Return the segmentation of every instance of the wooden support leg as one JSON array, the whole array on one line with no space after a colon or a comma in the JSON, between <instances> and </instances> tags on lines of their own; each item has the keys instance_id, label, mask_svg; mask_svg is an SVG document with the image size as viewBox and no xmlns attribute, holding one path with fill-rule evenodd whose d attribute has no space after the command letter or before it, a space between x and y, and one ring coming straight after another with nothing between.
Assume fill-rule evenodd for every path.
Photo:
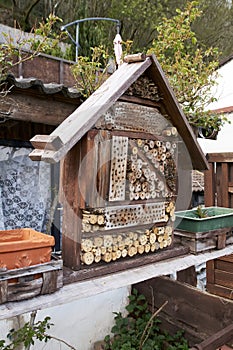
<instances>
[{"instance_id":1,"label":"wooden support leg","mask_svg":"<svg viewBox=\"0 0 233 350\"><path fill-rule=\"evenodd\" d=\"M197 286L197 276L195 268L195 266L192 266L188 268L177 272L177 279L178 281L186 283L195 287Z\"/></svg>"}]
</instances>

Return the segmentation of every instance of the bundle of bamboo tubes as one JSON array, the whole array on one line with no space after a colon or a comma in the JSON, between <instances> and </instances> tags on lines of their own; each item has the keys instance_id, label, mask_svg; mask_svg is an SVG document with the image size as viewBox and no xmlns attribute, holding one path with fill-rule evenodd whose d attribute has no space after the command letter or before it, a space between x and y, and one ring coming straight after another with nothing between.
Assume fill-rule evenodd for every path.
<instances>
[{"instance_id":1,"label":"bundle of bamboo tubes","mask_svg":"<svg viewBox=\"0 0 233 350\"><path fill-rule=\"evenodd\" d=\"M164 249L172 244L173 226L170 224L165 226L155 226L144 231L140 230L131 231L126 233L110 235L110 234L96 236L88 238L83 238L81 244L81 260L83 264L88 265L102 261L108 263L116 260L120 258L131 257L135 256L136 254L140 254L152 252L152 253L160 249Z\"/></svg>"}]
</instances>

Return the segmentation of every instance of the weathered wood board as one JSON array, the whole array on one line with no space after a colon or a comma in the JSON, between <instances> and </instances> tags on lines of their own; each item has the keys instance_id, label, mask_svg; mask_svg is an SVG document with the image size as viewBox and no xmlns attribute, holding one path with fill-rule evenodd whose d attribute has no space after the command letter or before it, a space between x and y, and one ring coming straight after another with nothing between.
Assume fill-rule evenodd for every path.
<instances>
[{"instance_id":1,"label":"weathered wood board","mask_svg":"<svg viewBox=\"0 0 233 350\"><path fill-rule=\"evenodd\" d=\"M206 265L207 283L206 287L208 291L213 294L227 298L233 300L233 254L228 256L224 256L217 259L208 261Z\"/></svg>"},{"instance_id":2,"label":"weathered wood board","mask_svg":"<svg viewBox=\"0 0 233 350\"><path fill-rule=\"evenodd\" d=\"M63 286L63 264L62 260L55 260L50 262L46 263L23 268L16 269L3 271L0 271L0 304L7 302L14 301L18 301L28 299L40 295L53 293L57 290Z\"/></svg>"},{"instance_id":3,"label":"weathered wood board","mask_svg":"<svg viewBox=\"0 0 233 350\"><path fill-rule=\"evenodd\" d=\"M185 246L189 247L191 252L195 254L213 249L221 249L228 245L233 243L233 239L232 230L228 228L224 229L213 230L204 232L191 232L183 230L175 230L174 235L177 243L179 242Z\"/></svg>"},{"instance_id":4,"label":"weathered wood board","mask_svg":"<svg viewBox=\"0 0 233 350\"><path fill-rule=\"evenodd\" d=\"M168 303L163 309L159 315L159 317L162 321L161 328L172 333L182 329L185 331L185 336L189 341L191 346L195 345L212 336L226 327L232 326L233 312L233 302L227 301L223 298L217 297L205 292L199 290L186 284L178 282L169 278L163 277L159 277L134 285L135 288L141 293L145 295L151 307L153 304L156 311L166 300ZM216 348L211 348L212 350Z\"/></svg>"}]
</instances>

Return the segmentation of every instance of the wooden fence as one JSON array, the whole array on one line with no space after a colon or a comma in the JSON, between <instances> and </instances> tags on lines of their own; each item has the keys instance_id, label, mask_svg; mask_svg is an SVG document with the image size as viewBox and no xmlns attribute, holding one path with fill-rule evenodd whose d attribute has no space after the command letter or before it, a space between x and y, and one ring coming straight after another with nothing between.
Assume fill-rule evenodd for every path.
<instances>
[{"instance_id":1,"label":"wooden fence","mask_svg":"<svg viewBox=\"0 0 233 350\"><path fill-rule=\"evenodd\" d=\"M207 153L207 158L209 165L209 170L205 171L205 192L204 196L205 206L217 206L228 207L233 208L233 153Z\"/></svg>"}]
</instances>

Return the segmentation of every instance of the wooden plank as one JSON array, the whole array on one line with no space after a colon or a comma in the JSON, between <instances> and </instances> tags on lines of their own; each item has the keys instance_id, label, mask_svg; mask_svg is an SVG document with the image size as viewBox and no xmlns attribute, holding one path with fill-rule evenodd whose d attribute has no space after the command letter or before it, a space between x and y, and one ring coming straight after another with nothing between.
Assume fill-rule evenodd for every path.
<instances>
[{"instance_id":1,"label":"wooden plank","mask_svg":"<svg viewBox=\"0 0 233 350\"><path fill-rule=\"evenodd\" d=\"M207 283L211 283L214 284L215 282L215 276L214 272L215 266L215 260L210 260L206 262L206 271Z\"/></svg>"},{"instance_id":2,"label":"wooden plank","mask_svg":"<svg viewBox=\"0 0 233 350\"><path fill-rule=\"evenodd\" d=\"M198 344L194 346L195 347L190 350L211 350L216 349L221 346L233 340L233 325L229 325L223 329L209 337L209 338Z\"/></svg>"},{"instance_id":3,"label":"wooden plank","mask_svg":"<svg viewBox=\"0 0 233 350\"><path fill-rule=\"evenodd\" d=\"M219 270L215 268L215 284L216 284L229 288L233 289L233 274L226 271Z\"/></svg>"},{"instance_id":4,"label":"wooden plank","mask_svg":"<svg viewBox=\"0 0 233 350\"><path fill-rule=\"evenodd\" d=\"M132 64L123 63L119 69L102 84L99 89L95 91L92 95L61 124L57 127L51 135L60 138L64 146L58 151L53 154L49 153L46 155L47 150L42 158L42 160L48 161L51 156L53 161L59 161L81 138L96 122L101 115L106 112L109 107L117 100L138 77L151 65L151 61L148 57L145 61Z\"/></svg>"},{"instance_id":5,"label":"wooden plank","mask_svg":"<svg viewBox=\"0 0 233 350\"><path fill-rule=\"evenodd\" d=\"M27 282L18 282L10 284L8 284L8 301L18 301L31 298L39 295L40 294L43 281L42 278L38 278Z\"/></svg>"},{"instance_id":6,"label":"wooden plank","mask_svg":"<svg viewBox=\"0 0 233 350\"><path fill-rule=\"evenodd\" d=\"M47 294L54 293L57 289L57 285L58 271L50 271L43 274L43 284L41 290L41 294Z\"/></svg>"},{"instance_id":7,"label":"wooden plank","mask_svg":"<svg viewBox=\"0 0 233 350\"><path fill-rule=\"evenodd\" d=\"M106 274L110 274L122 271L123 270L129 272L132 268L145 266L147 264L156 263L165 259L174 258L187 253L187 248L183 247L172 247L155 252L157 253L145 255L142 256L138 255L133 258L125 258L116 262L112 262L109 264L104 263L99 265L95 265L94 267L84 267L78 271L72 271L71 274L64 275L64 284L71 283L75 281L81 281L102 276Z\"/></svg>"},{"instance_id":8,"label":"wooden plank","mask_svg":"<svg viewBox=\"0 0 233 350\"><path fill-rule=\"evenodd\" d=\"M220 259L216 259L215 262L215 267L216 269L225 271L233 274L233 266L231 262L224 261Z\"/></svg>"},{"instance_id":9,"label":"wooden plank","mask_svg":"<svg viewBox=\"0 0 233 350\"><path fill-rule=\"evenodd\" d=\"M172 325L178 325L180 328L185 330L185 334L187 337L196 335L200 340L204 340L228 325L232 325L233 310L233 303L231 302L226 303L224 299L218 298L208 293L199 290L186 284L181 283L164 277L160 277L135 285L139 292L145 295L149 303L152 304L151 299L153 294L153 299L154 307L157 308L163 304L167 299L168 303L160 314L159 318L164 319Z\"/></svg>"},{"instance_id":10,"label":"wooden plank","mask_svg":"<svg viewBox=\"0 0 233 350\"><path fill-rule=\"evenodd\" d=\"M43 149L53 150L53 151L57 150L62 146L62 142L58 138L50 136L51 135L35 135L30 141L35 149Z\"/></svg>"},{"instance_id":11,"label":"wooden plank","mask_svg":"<svg viewBox=\"0 0 233 350\"><path fill-rule=\"evenodd\" d=\"M215 178L214 165L213 163L209 163L209 170L206 170L204 173L204 185L205 189L204 194L204 198L205 206L214 206L215 204Z\"/></svg>"},{"instance_id":12,"label":"wooden plank","mask_svg":"<svg viewBox=\"0 0 233 350\"><path fill-rule=\"evenodd\" d=\"M68 270L70 278L66 278L68 284L65 285L53 294L41 295L38 296L32 300L27 300L0 305L0 320L6 319L38 309L44 309L65 304L102 293L114 290L147 280L157 276L172 274L179 270L184 269L190 266L203 263L210 259L214 259L222 255L230 255L233 251L233 246L229 246L220 251L219 250L198 255L198 256L188 254L146 265L138 267L133 267L128 270L122 270L115 273L114 278L112 274L107 275L84 281L75 283L75 276L77 272L68 269L64 268L64 275Z\"/></svg>"},{"instance_id":13,"label":"wooden plank","mask_svg":"<svg viewBox=\"0 0 233 350\"><path fill-rule=\"evenodd\" d=\"M14 278L18 278L27 276L31 276L37 274L43 273L48 271L57 270L61 270L63 266L63 263L61 259L59 260L55 260L45 263L17 269L8 270L4 272L0 272L0 281L3 281L8 280Z\"/></svg>"},{"instance_id":14,"label":"wooden plank","mask_svg":"<svg viewBox=\"0 0 233 350\"><path fill-rule=\"evenodd\" d=\"M80 256L81 234L81 214L80 207L84 204L82 195L80 191L79 183L78 179L80 162L82 161L81 154L81 149L80 144L76 144L68 153L62 163L61 175L62 181L60 188L60 197L62 202L63 208L62 236L62 240L63 260L65 265L75 269L80 267Z\"/></svg>"},{"instance_id":15,"label":"wooden plank","mask_svg":"<svg viewBox=\"0 0 233 350\"><path fill-rule=\"evenodd\" d=\"M196 287L197 283L197 275L196 271L195 266L192 266L188 268L177 272L177 279L178 281L186 283L195 287Z\"/></svg>"},{"instance_id":16,"label":"wooden plank","mask_svg":"<svg viewBox=\"0 0 233 350\"><path fill-rule=\"evenodd\" d=\"M140 97L125 95L124 93L119 99L119 101L134 103L140 105L151 107L160 108L160 103L152 100Z\"/></svg>"},{"instance_id":17,"label":"wooden plank","mask_svg":"<svg viewBox=\"0 0 233 350\"><path fill-rule=\"evenodd\" d=\"M0 281L0 304L7 302L8 298L8 285L7 281Z\"/></svg>"},{"instance_id":18,"label":"wooden plank","mask_svg":"<svg viewBox=\"0 0 233 350\"><path fill-rule=\"evenodd\" d=\"M226 245L226 233L222 233L218 235L217 238L217 249L223 249Z\"/></svg>"},{"instance_id":19,"label":"wooden plank","mask_svg":"<svg viewBox=\"0 0 233 350\"><path fill-rule=\"evenodd\" d=\"M218 163L224 162L229 163L233 162L233 153L229 152L225 153L208 153L206 156L207 160L210 162L220 162Z\"/></svg>"},{"instance_id":20,"label":"wooden plank","mask_svg":"<svg viewBox=\"0 0 233 350\"><path fill-rule=\"evenodd\" d=\"M220 202L218 197L217 196L218 205L221 206L225 207L229 207L228 189L228 164L226 163L222 163L221 166L221 198L220 196L221 200ZM218 182L218 177L217 180ZM220 179L219 180L220 182Z\"/></svg>"},{"instance_id":21,"label":"wooden plank","mask_svg":"<svg viewBox=\"0 0 233 350\"><path fill-rule=\"evenodd\" d=\"M220 256L222 257L218 258L220 260L229 262L233 263L233 254L232 254L225 256Z\"/></svg>"},{"instance_id":22,"label":"wooden plank","mask_svg":"<svg viewBox=\"0 0 233 350\"><path fill-rule=\"evenodd\" d=\"M35 92L26 95L26 93L22 93L22 88L19 92L14 88L9 95L1 101L1 110L8 113L9 109L11 113L10 117L15 120L22 121L28 121L37 123L42 122L45 124L52 125L56 126L63 122L77 107L80 103L80 99L74 98L67 99L64 97L65 102L61 100L61 98L52 97L48 95L44 98L45 97L39 95L35 96Z\"/></svg>"},{"instance_id":23,"label":"wooden plank","mask_svg":"<svg viewBox=\"0 0 233 350\"><path fill-rule=\"evenodd\" d=\"M231 288L229 288L215 284L207 283L206 287L208 292L215 295L228 299L233 300L233 293ZM226 304L226 299L225 302Z\"/></svg>"}]
</instances>

